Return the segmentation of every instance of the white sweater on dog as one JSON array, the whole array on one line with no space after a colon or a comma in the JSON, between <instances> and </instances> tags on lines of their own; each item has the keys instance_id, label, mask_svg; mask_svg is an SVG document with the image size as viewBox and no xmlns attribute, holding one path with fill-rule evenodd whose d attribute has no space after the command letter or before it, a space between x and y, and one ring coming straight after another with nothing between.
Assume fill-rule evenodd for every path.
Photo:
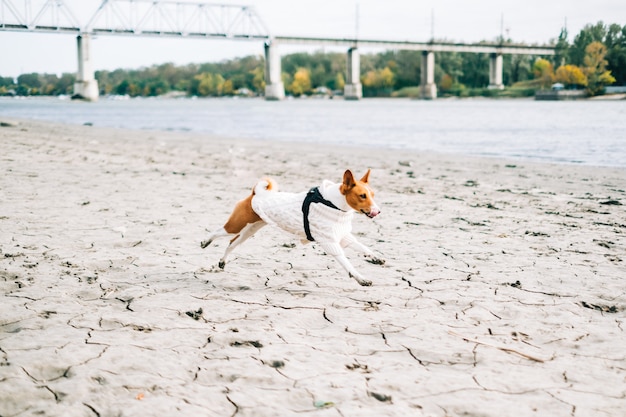
<instances>
[{"instance_id":1,"label":"white sweater on dog","mask_svg":"<svg viewBox=\"0 0 626 417\"><path fill-rule=\"evenodd\" d=\"M266 223L276 226L300 238L303 243L309 243L305 233L302 206L308 192L294 193L272 191L266 190L267 183L260 182L255 189L255 194L252 200L252 208ZM311 203L308 217L311 236L318 242L323 245L330 255L336 255L341 252L340 242L351 234L352 227L353 211L345 211L333 208L320 203ZM327 187L340 186L325 180L319 188L322 195Z\"/></svg>"}]
</instances>

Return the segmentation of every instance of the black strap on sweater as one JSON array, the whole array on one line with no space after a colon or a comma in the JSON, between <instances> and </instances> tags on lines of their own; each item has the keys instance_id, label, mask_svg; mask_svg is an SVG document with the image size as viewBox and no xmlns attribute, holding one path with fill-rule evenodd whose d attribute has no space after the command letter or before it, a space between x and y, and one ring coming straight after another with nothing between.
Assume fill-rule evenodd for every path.
<instances>
[{"instance_id":1,"label":"black strap on sweater","mask_svg":"<svg viewBox=\"0 0 626 417\"><path fill-rule=\"evenodd\" d=\"M313 241L315 240L310 233L310 229L308 217L311 203L320 203L337 210L341 210L331 202L325 199L321 194L318 187L315 187L310 189L305 198L302 207L304 226L306 236L309 241Z\"/></svg>"}]
</instances>

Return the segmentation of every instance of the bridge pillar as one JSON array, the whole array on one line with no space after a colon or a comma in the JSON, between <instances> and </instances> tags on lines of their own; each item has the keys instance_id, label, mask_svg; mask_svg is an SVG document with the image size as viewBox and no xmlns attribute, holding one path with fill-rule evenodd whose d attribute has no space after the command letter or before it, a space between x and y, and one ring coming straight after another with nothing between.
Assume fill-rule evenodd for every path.
<instances>
[{"instance_id":1,"label":"bridge pillar","mask_svg":"<svg viewBox=\"0 0 626 417\"><path fill-rule=\"evenodd\" d=\"M97 101L99 94L98 83L95 79L91 57L91 49L90 42L91 38L89 34L82 34L77 37L78 55L78 70L72 98L90 101Z\"/></svg>"},{"instance_id":2,"label":"bridge pillar","mask_svg":"<svg viewBox=\"0 0 626 417\"><path fill-rule=\"evenodd\" d=\"M421 61L421 75L420 94L420 98L425 99L437 99L437 89L436 85L434 81L434 70L435 64L434 53L431 51L423 51Z\"/></svg>"},{"instance_id":3,"label":"bridge pillar","mask_svg":"<svg viewBox=\"0 0 626 417\"><path fill-rule=\"evenodd\" d=\"M503 80L503 61L502 54L498 53L490 53L489 78L489 89L504 89Z\"/></svg>"},{"instance_id":4,"label":"bridge pillar","mask_svg":"<svg viewBox=\"0 0 626 417\"><path fill-rule=\"evenodd\" d=\"M271 42L265 43L265 81L266 85L265 90L265 100L282 100L285 96L285 91L281 76L281 58L276 45L272 45Z\"/></svg>"},{"instance_id":5,"label":"bridge pillar","mask_svg":"<svg viewBox=\"0 0 626 417\"><path fill-rule=\"evenodd\" d=\"M362 85L360 82L360 56L357 47L353 47L348 50L347 57L347 68L346 81L344 87L344 99L349 100L358 100L362 98Z\"/></svg>"}]
</instances>

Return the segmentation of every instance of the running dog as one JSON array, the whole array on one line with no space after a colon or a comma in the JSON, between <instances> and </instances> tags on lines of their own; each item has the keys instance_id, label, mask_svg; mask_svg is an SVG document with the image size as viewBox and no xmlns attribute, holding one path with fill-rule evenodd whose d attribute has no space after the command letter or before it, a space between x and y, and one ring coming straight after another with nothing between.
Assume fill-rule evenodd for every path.
<instances>
[{"instance_id":1,"label":"running dog","mask_svg":"<svg viewBox=\"0 0 626 417\"><path fill-rule=\"evenodd\" d=\"M267 224L274 225L300 238L303 243L316 242L329 254L333 256L349 274L353 278L362 286L371 286L371 281L367 280L357 271L346 257L343 249L350 246L364 253L371 263L384 265L384 260L380 259L368 248L359 242L351 232L352 228L351 222L355 212L373 218L380 214L380 210L374 200L374 192L369 185L370 169L360 180L356 180L350 170L345 170L342 183L334 183L324 179L322 185L300 193L279 192L275 182L268 178L260 180L254 187L251 194L246 198L238 202L225 225L211 233L207 240L201 243L201 248L206 248L216 239L222 237L231 237L230 243L219 262L219 267L223 269L231 252Z\"/></svg>"}]
</instances>

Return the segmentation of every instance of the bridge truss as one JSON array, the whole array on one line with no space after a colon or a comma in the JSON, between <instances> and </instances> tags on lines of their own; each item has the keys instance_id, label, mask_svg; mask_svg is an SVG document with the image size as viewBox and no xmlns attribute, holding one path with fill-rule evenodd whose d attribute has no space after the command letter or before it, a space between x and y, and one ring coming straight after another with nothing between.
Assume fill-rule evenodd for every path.
<instances>
[{"instance_id":1,"label":"bridge truss","mask_svg":"<svg viewBox=\"0 0 626 417\"><path fill-rule=\"evenodd\" d=\"M13 31L71 33L149 36L212 38L252 40L269 40L269 31L253 6L229 5L163 0L104 0L86 23L81 24L64 0L29 0L21 1L22 8L15 6L16 0L0 0L0 30Z\"/></svg>"},{"instance_id":2,"label":"bridge truss","mask_svg":"<svg viewBox=\"0 0 626 417\"><path fill-rule=\"evenodd\" d=\"M22 2L22 7L18 7L13 4L12 0L0 0L0 30L26 31L37 32L63 32L76 33L81 31L80 24L70 9L60 0L48 0L34 7L30 1Z\"/></svg>"}]
</instances>

